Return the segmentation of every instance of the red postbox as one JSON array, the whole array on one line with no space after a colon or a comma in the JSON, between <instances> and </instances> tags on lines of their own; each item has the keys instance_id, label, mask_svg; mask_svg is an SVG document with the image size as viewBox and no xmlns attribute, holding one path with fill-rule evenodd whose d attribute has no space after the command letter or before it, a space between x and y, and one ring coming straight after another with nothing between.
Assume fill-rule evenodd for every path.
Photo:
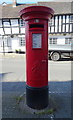
<instances>
[{"instance_id":1,"label":"red postbox","mask_svg":"<svg viewBox=\"0 0 73 120\"><path fill-rule=\"evenodd\" d=\"M26 102L29 107L36 109L42 109L46 107L47 107L48 103L48 20L51 19L54 13L54 12L51 8L43 6L29 6L31 7L27 7L20 11L20 15L23 20L25 20L25 30L26 46L26 80L27 78L26 87Z\"/></svg>"}]
</instances>

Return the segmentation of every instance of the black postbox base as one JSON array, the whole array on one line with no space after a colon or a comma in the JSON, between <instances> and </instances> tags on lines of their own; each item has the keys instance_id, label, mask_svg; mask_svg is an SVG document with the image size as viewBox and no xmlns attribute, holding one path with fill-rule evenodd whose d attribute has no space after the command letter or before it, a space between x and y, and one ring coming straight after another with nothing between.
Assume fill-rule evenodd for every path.
<instances>
[{"instance_id":1,"label":"black postbox base","mask_svg":"<svg viewBox=\"0 0 73 120\"><path fill-rule=\"evenodd\" d=\"M32 87L26 86L26 104L30 107L34 109L43 109L48 106L48 86L39 88Z\"/></svg>"}]
</instances>

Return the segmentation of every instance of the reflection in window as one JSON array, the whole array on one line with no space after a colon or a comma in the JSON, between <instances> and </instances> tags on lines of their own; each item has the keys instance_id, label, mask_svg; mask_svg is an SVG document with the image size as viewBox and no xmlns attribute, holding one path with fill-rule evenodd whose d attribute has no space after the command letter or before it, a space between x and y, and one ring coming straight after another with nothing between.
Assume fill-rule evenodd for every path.
<instances>
[{"instance_id":1,"label":"reflection in window","mask_svg":"<svg viewBox=\"0 0 73 120\"><path fill-rule=\"evenodd\" d=\"M0 20L0 27L2 27L2 20Z\"/></svg>"},{"instance_id":2,"label":"reflection in window","mask_svg":"<svg viewBox=\"0 0 73 120\"><path fill-rule=\"evenodd\" d=\"M66 18L66 23L69 23L69 15L67 15Z\"/></svg>"},{"instance_id":3,"label":"reflection in window","mask_svg":"<svg viewBox=\"0 0 73 120\"><path fill-rule=\"evenodd\" d=\"M11 26L18 26L18 19L11 19Z\"/></svg>"},{"instance_id":4,"label":"reflection in window","mask_svg":"<svg viewBox=\"0 0 73 120\"><path fill-rule=\"evenodd\" d=\"M50 20L49 25L50 26L54 26L54 17Z\"/></svg>"},{"instance_id":5,"label":"reflection in window","mask_svg":"<svg viewBox=\"0 0 73 120\"><path fill-rule=\"evenodd\" d=\"M63 17L63 23L65 23L65 14Z\"/></svg>"},{"instance_id":6,"label":"reflection in window","mask_svg":"<svg viewBox=\"0 0 73 120\"><path fill-rule=\"evenodd\" d=\"M5 28L6 27L10 27L10 23L8 22L3 22Z\"/></svg>"},{"instance_id":7,"label":"reflection in window","mask_svg":"<svg viewBox=\"0 0 73 120\"><path fill-rule=\"evenodd\" d=\"M55 19L55 26L59 25L58 24L58 16L56 16Z\"/></svg>"},{"instance_id":8,"label":"reflection in window","mask_svg":"<svg viewBox=\"0 0 73 120\"><path fill-rule=\"evenodd\" d=\"M71 44L72 42L72 38L65 38L65 44Z\"/></svg>"},{"instance_id":9,"label":"reflection in window","mask_svg":"<svg viewBox=\"0 0 73 120\"><path fill-rule=\"evenodd\" d=\"M73 23L73 15L70 15L70 23Z\"/></svg>"},{"instance_id":10,"label":"reflection in window","mask_svg":"<svg viewBox=\"0 0 73 120\"><path fill-rule=\"evenodd\" d=\"M62 27L62 31L65 32L65 23Z\"/></svg>"},{"instance_id":11,"label":"reflection in window","mask_svg":"<svg viewBox=\"0 0 73 120\"><path fill-rule=\"evenodd\" d=\"M49 40L49 44L57 44L57 38L50 38Z\"/></svg>"},{"instance_id":12,"label":"reflection in window","mask_svg":"<svg viewBox=\"0 0 73 120\"><path fill-rule=\"evenodd\" d=\"M70 32L72 32L72 24L70 24Z\"/></svg>"},{"instance_id":13,"label":"reflection in window","mask_svg":"<svg viewBox=\"0 0 73 120\"><path fill-rule=\"evenodd\" d=\"M2 45L2 37L0 37L0 48Z\"/></svg>"},{"instance_id":14,"label":"reflection in window","mask_svg":"<svg viewBox=\"0 0 73 120\"><path fill-rule=\"evenodd\" d=\"M21 37L19 38L20 42L20 46L25 46L25 37Z\"/></svg>"},{"instance_id":15,"label":"reflection in window","mask_svg":"<svg viewBox=\"0 0 73 120\"><path fill-rule=\"evenodd\" d=\"M69 32L69 24L66 24L66 32Z\"/></svg>"},{"instance_id":16,"label":"reflection in window","mask_svg":"<svg viewBox=\"0 0 73 120\"><path fill-rule=\"evenodd\" d=\"M0 28L0 35L4 35L4 33L3 28Z\"/></svg>"},{"instance_id":17,"label":"reflection in window","mask_svg":"<svg viewBox=\"0 0 73 120\"><path fill-rule=\"evenodd\" d=\"M59 26L61 26L61 16L59 16Z\"/></svg>"},{"instance_id":18,"label":"reflection in window","mask_svg":"<svg viewBox=\"0 0 73 120\"><path fill-rule=\"evenodd\" d=\"M25 24L24 20L20 19L20 27L23 27Z\"/></svg>"},{"instance_id":19,"label":"reflection in window","mask_svg":"<svg viewBox=\"0 0 73 120\"><path fill-rule=\"evenodd\" d=\"M55 32L57 32L58 28L58 16L56 16L55 19Z\"/></svg>"},{"instance_id":20,"label":"reflection in window","mask_svg":"<svg viewBox=\"0 0 73 120\"><path fill-rule=\"evenodd\" d=\"M61 26L59 26L59 32L61 32Z\"/></svg>"},{"instance_id":21,"label":"reflection in window","mask_svg":"<svg viewBox=\"0 0 73 120\"><path fill-rule=\"evenodd\" d=\"M53 34L54 30L54 26L51 27L51 31Z\"/></svg>"},{"instance_id":22,"label":"reflection in window","mask_svg":"<svg viewBox=\"0 0 73 120\"><path fill-rule=\"evenodd\" d=\"M7 37L7 46L10 47L11 47L11 42L10 37Z\"/></svg>"},{"instance_id":23,"label":"reflection in window","mask_svg":"<svg viewBox=\"0 0 73 120\"><path fill-rule=\"evenodd\" d=\"M50 32L50 26L49 28L49 34Z\"/></svg>"},{"instance_id":24,"label":"reflection in window","mask_svg":"<svg viewBox=\"0 0 73 120\"><path fill-rule=\"evenodd\" d=\"M55 32L59 31L58 30L58 27L56 25L55 27Z\"/></svg>"}]
</instances>

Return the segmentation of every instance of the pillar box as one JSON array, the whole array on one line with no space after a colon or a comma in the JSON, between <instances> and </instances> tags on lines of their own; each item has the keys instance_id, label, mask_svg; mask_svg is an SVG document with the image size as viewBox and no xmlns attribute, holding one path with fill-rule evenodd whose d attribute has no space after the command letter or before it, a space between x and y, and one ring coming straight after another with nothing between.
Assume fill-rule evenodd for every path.
<instances>
[{"instance_id":1,"label":"pillar box","mask_svg":"<svg viewBox=\"0 0 73 120\"><path fill-rule=\"evenodd\" d=\"M20 11L20 16L25 22L25 30L26 46L26 104L30 107L36 109L42 109L46 107L47 107L48 103L48 19L49 21L52 17L54 13L54 12L51 8L43 6L30 6L25 8Z\"/></svg>"}]
</instances>

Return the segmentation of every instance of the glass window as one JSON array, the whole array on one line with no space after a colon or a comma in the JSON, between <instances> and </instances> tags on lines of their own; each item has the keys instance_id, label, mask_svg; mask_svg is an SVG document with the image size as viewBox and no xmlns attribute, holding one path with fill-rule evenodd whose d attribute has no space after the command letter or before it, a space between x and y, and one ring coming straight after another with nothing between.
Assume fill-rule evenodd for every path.
<instances>
[{"instance_id":1,"label":"glass window","mask_svg":"<svg viewBox=\"0 0 73 120\"><path fill-rule=\"evenodd\" d=\"M59 25L58 24L58 16L56 16L55 19L55 26Z\"/></svg>"},{"instance_id":2,"label":"glass window","mask_svg":"<svg viewBox=\"0 0 73 120\"><path fill-rule=\"evenodd\" d=\"M66 23L69 23L69 15L67 15L66 18Z\"/></svg>"},{"instance_id":3,"label":"glass window","mask_svg":"<svg viewBox=\"0 0 73 120\"><path fill-rule=\"evenodd\" d=\"M0 37L0 48L2 45L2 37Z\"/></svg>"},{"instance_id":4,"label":"glass window","mask_svg":"<svg viewBox=\"0 0 73 120\"><path fill-rule=\"evenodd\" d=\"M73 15L70 15L70 23L73 23Z\"/></svg>"},{"instance_id":5,"label":"glass window","mask_svg":"<svg viewBox=\"0 0 73 120\"><path fill-rule=\"evenodd\" d=\"M63 17L63 23L65 23L65 14Z\"/></svg>"},{"instance_id":6,"label":"glass window","mask_svg":"<svg viewBox=\"0 0 73 120\"><path fill-rule=\"evenodd\" d=\"M65 38L65 44L71 44L72 42L72 38Z\"/></svg>"},{"instance_id":7,"label":"glass window","mask_svg":"<svg viewBox=\"0 0 73 120\"><path fill-rule=\"evenodd\" d=\"M54 26L51 26L51 31L53 34L54 30Z\"/></svg>"},{"instance_id":8,"label":"glass window","mask_svg":"<svg viewBox=\"0 0 73 120\"><path fill-rule=\"evenodd\" d=\"M65 23L62 27L62 31L65 32Z\"/></svg>"},{"instance_id":9,"label":"glass window","mask_svg":"<svg viewBox=\"0 0 73 120\"><path fill-rule=\"evenodd\" d=\"M7 47L7 38L3 38L2 42L2 46L3 48L3 43L4 41L4 46Z\"/></svg>"},{"instance_id":10,"label":"glass window","mask_svg":"<svg viewBox=\"0 0 73 120\"><path fill-rule=\"evenodd\" d=\"M48 31L50 34L50 28L49 26L49 31Z\"/></svg>"},{"instance_id":11,"label":"glass window","mask_svg":"<svg viewBox=\"0 0 73 120\"><path fill-rule=\"evenodd\" d=\"M4 27L10 27L10 23L8 22L3 22Z\"/></svg>"},{"instance_id":12,"label":"glass window","mask_svg":"<svg viewBox=\"0 0 73 120\"><path fill-rule=\"evenodd\" d=\"M11 47L11 41L10 37L7 37L7 46L10 47Z\"/></svg>"},{"instance_id":13,"label":"glass window","mask_svg":"<svg viewBox=\"0 0 73 120\"><path fill-rule=\"evenodd\" d=\"M19 38L20 40L20 46L25 46L25 37L21 37Z\"/></svg>"},{"instance_id":14,"label":"glass window","mask_svg":"<svg viewBox=\"0 0 73 120\"><path fill-rule=\"evenodd\" d=\"M66 32L69 32L69 24L66 24Z\"/></svg>"},{"instance_id":15,"label":"glass window","mask_svg":"<svg viewBox=\"0 0 73 120\"><path fill-rule=\"evenodd\" d=\"M11 26L18 26L18 19L11 19Z\"/></svg>"},{"instance_id":16,"label":"glass window","mask_svg":"<svg viewBox=\"0 0 73 120\"><path fill-rule=\"evenodd\" d=\"M2 27L2 20L0 20L0 27Z\"/></svg>"},{"instance_id":17,"label":"glass window","mask_svg":"<svg viewBox=\"0 0 73 120\"><path fill-rule=\"evenodd\" d=\"M55 32L59 31L58 30L58 27L56 25L55 27Z\"/></svg>"},{"instance_id":18,"label":"glass window","mask_svg":"<svg viewBox=\"0 0 73 120\"><path fill-rule=\"evenodd\" d=\"M61 25L61 16L59 16L59 25Z\"/></svg>"},{"instance_id":19,"label":"glass window","mask_svg":"<svg viewBox=\"0 0 73 120\"><path fill-rule=\"evenodd\" d=\"M57 38L50 38L49 40L49 44L57 44Z\"/></svg>"},{"instance_id":20,"label":"glass window","mask_svg":"<svg viewBox=\"0 0 73 120\"><path fill-rule=\"evenodd\" d=\"M0 28L0 35L4 35L4 33L3 28Z\"/></svg>"},{"instance_id":21,"label":"glass window","mask_svg":"<svg viewBox=\"0 0 73 120\"><path fill-rule=\"evenodd\" d=\"M20 27L24 26L25 24L25 23L21 18L20 20Z\"/></svg>"},{"instance_id":22,"label":"glass window","mask_svg":"<svg viewBox=\"0 0 73 120\"><path fill-rule=\"evenodd\" d=\"M54 24L54 16L49 22L49 26L53 26Z\"/></svg>"},{"instance_id":23,"label":"glass window","mask_svg":"<svg viewBox=\"0 0 73 120\"><path fill-rule=\"evenodd\" d=\"M70 32L72 32L72 24L70 24Z\"/></svg>"},{"instance_id":24,"label":"glass window","mask_svg":"<svg viewBox=\"0 0 73 120\"><path fill-rule=\"evenodd\" d=\"M61 26L59 26L59 32L61 32Z\"/></svg>"}]
</instances>

